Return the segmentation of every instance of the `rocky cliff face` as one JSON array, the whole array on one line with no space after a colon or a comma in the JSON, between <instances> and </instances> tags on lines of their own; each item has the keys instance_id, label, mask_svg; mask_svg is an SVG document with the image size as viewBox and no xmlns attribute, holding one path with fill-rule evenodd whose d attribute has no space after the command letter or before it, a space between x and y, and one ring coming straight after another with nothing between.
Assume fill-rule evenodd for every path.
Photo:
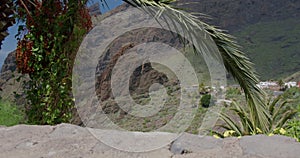
<instances>
[{"instance_id":1,"label":"rocky cliff face","mask_svg":"<svg viewBox=\"0 0 300 158\"><path fill-rule=\"evenodd\" d=\"M96 69L97 82L96 86L98 87L97 92L102 101L106 100L111 97L111 89L106 85L110 85L111 74L114 67L118 59L123 55L129 52L128 50L132 48L137 45L147 42L160 42L169 44L174 47L180 47L180 43L178 38L174 37L170 32L164 31L160 29L150 28L146 28L148 29L134 30L127 33L116 39L111 43L109 47L99 59L98 65ZM158 83L166 85L175 84L176 79L168 80L167 76L153 69L150 63L145 62L144 64L137 68L134 72L131 77L130 84L131 93L133 94L140 95L146 93L151 85L154 83ZM133 62L138 62L136 61L128 61L128 63ZM118 74L118 76L125 76L122 74ZM124 74L127 73L125 70Z\"/></svg>"},{"instance_id":2,"label":"rocky cliff face","mask_svg":"<svg viewBox=\"0 0 300 158\"><path fill-rule=\"evenodd\" d=\"M0 73L3 73L11 71L12 72L16 70L16 62L15 64L16 60L16 52L14 51L10 53L9 53L5 60L1 70Z\"/></svg>"},{"instance_id":3,"label":"rocky cliff face","mask_svg":"<svg viewBox=\"0 0 300 158\"><path fill-rule=\"evenodd\" d=\"M0 91L0 98L14 102L19 106L23 106L25 102L25 97L22 84L24 80L28 80L28 76L24 75L21 74L17 72L16 61L16 52L14 51L10 53L9 53L6 59L5 60L0 73L0 87L3 91Z\"/></svg>"}]
</instances>

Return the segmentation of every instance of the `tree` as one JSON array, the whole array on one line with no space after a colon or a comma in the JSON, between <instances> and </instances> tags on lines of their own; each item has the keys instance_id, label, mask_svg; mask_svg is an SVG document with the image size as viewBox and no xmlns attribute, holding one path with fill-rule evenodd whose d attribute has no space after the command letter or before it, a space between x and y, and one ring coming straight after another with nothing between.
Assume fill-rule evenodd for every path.
<instances>
[{"instance_id":1,"label":"tree","mask_svg":"<svg viewBox=\"0 0 300 158\"><path fill-rule=\"evenodd\" d=\"M282 79L281 78L278 82L279 87L280 85L280 90L284 91L285 88L283 87L284 85L284 83Z\"/></svg>"},{"instance_id":2,"label":"tree","mask_svg":"<svg viewBox=\"0 0 300 158\"><path fill-rule=\"evenodd\" d=\"M21 37L19 39L18 47L16 52L17 56L17 65L20 72L29 74L30 79L26 84L26 95L28 102L26 106L26 111L29 123L36 124L56 124L64 122L69 122L72 117L72 112L74 109L74 103L72 95L72 82L71 78L74 59L80 44L84 36L92 27L91 18L85 6L86 1L72 0L37 0L33 1L29 0L16 0L16 6L19 19L26 21L25 25L19 28Z\"/></svg>"},{"instance_id":3,"label":"tree","mask_svg":"<svg viewBox=\"0 0 300 158\"><path fill-rule=\"evenodd\" d=\"M200 28L200 26L203 26L205 31L210 35L218 47L218 48L221 53L221 57L226 68L229 73L234 77L244 90L250 111L249 111L253 117L249 118L253 121L254 125L261 129L266 129L268 126L268 117L266 109L264 103L263 99L264 93L256 84L258 83L258 79L252 63L245 55L244 53L239 50L239 46L235 42L233 37L214 27L205 23L197 18L197 17L178 9L172 4L177 0L123 0L133 6L142 8L146 9L147 6L154 6L158 8L157 13L161 13L169 11L173 11L170 17L173 21L180 22L182 28L185 32L194 31L189 28ZM18 0L19 6L23 6L22 8L23 12L19 12L19 16L29 18L31 13L36 13L38 10L37 5L31 5L32 1L27 0ZM63 21L68 23L73 21L75 17L74 14L78 8L78 0L73 0L68 1L64 0L59 2L65 3L68 2L72 4L68 11L72 11L67 13L69 20ZM53 0L47 1L36 1L34 2L42 2L43 6L47 6L50 8L54 1ZM67 31L73 31L75 27L73 22L69 25L64 25L64 22L63 25ZM37 56L35 65L41 64L40 59L45 56ZM32 34L31 38L37 39L41 39L39 34ZM59 44L59 42L64 43L66 39L62 39L56 43ZM63 72L69 72L64 69L68 69L71 67L65 67L67 68L62 68ZM39 67L33 68L36 72L40 70ZM81 6L87 2L85 1L81 1ZM53 93L52 89L47 89L52 93ZM23 1L28 2L25 6ZM200 45L197 42L193 45ZM29 29L39 29L38 27ZM61 96L57 96L59 101ZM192 36L193 32L192 33L187 36ZM65 57L60 60L66 59L66 55ZM60 47L56 49L64 49ZM27 5L31 7L24 7ZM53 15L56 12L52 12ZM48 87L45 84L44 87ZM67 89L68 92L71 89ZM48 52L44 52L47 54Z\"/></svg>"}]
</instances>

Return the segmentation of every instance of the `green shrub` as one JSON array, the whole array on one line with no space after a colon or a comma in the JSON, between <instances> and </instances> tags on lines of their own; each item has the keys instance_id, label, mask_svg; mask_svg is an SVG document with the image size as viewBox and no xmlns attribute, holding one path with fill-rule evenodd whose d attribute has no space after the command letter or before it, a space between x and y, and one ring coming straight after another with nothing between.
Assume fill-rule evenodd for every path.
<instances>
[{"instance_id":1,"label":"green shrub","mask_svg":"<svg viewBox=\"0 0 300 158\"><path fill-rule=\"evenodd\" d=\"M238 94L238 96L242 95L242 94L239 88L228 88L226 92L226 98L235 98Z\"/></svg>"},{"instance_id":2,"label":"green shrub","mask_svg":"<svg viewBox=\"0 0 300 158\"><path fill-rule=\"evenodd\" d=\"M202 107L207 108L208 108L210 104L211 96L210 94L205 94L207 95L202 96L201 100L200 104L201 102Z\"/></svg>"},{"instance_id":3,"label":"green shrub","mask_svg":"<svg viewBox=\"0 0 300 158\"><path fill-rule=\"evenodd\" d=\"M296 140L300 142L300 120L295 118L289 121L288 122L285 128L286 132L284 135L295 138Z\"/></svg>"},{"instance_id":4,"label":"green shrub","mask_svg":"<svg viewBox=\"0 0 300 158\"><path fill-rule=\"evenodd\" d=\"M18 109L17 108L15 105L13 105L10 103L9 102L0 100L0 125L11 126L21 123L24 123L24 120L25 116L23 112Z\"/></svg>"}]
</instances>

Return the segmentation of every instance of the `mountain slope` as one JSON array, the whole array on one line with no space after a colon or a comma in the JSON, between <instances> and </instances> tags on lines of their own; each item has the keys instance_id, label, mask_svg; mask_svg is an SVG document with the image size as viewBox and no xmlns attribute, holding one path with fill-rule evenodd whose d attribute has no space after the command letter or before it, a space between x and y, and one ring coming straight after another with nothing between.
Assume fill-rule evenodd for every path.
<instances>
[{"instance_id":1,"label":"mountain slope","mask_svg":"<svg viewBox=\"0 0 300 158\"><path fill-rule=\"evenodd\" d=\"M300 0L199 0L198 3L192 3L181 6L195 12L200 12L212 17L212 19L202 19L214 25L219 26L223 29L228 30L230 34L237 36L238 43L243 47L242 49L253 61L257 70L260 75L262 80L283 78L295 72L300 71L300 19ZM186 3L191 2L195 0L182 0L179 2Z\"/></svg>"},{"instance_id":2,"label":"mountain slope","mask_svg":"<svg viewBox=\"0 0 300 158\"><path fill-rule=\"evenodd\" d=\"M298 18L300 15L300 0L197 0L196 3L189 3L191 2L195 2L195 0L180 0L179 3L188 3L182 6L183 8L187 8L192 11L199 12L203 13L212 17L212 23L228 30L233 31L242 27L250 24L254 24L261 21L269 21L280 20L288 18Z\"/></svg>"},{"instance_id":3,"label":"mountain slope","mask_svg":"<svg viewBox=\"0 0 300 158\"><path fill-rule=\"evenodd\" d=\"M279 79L283 78L300 70L300 19L291 18L285 20L279 21L263 22L248 26L234 33L238 38L238 40L248 54L248 55L256 65L256 69L264 80L269 79Z\"/></svg>"},{"instance_id":4,"label":"mountain slope","mask_svg":"<svg viewBox=\"0 0 300 158\"><path fill-rule=\"evenodd\" d=\"M284 79L285 82L294 81L300 81L300 71L297 72L289 76Z\"/></svg>"}]
</instances>

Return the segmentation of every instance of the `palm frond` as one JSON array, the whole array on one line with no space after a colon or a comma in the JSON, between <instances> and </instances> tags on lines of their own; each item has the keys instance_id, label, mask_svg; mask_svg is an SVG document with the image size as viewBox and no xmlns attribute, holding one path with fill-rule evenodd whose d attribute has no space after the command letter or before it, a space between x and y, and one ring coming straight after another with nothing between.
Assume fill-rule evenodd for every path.
<instances>
[{"instance_id":1,"label":"palm frond","mask_svg":"<svg viewBox=\"0 0 300 158\"><path fill-rule=\"evenodd\" d=\"M266 105L269 107L270 119L270 131L271 131L277 128L282 128L288 120L289 119L297 113L297 110L288 107L284 107L290 104L287 104L291 101L287 100L282 100L283 98L282 96L278 96L272 101L268 101L270 102Z\"/></svg>"},{"instance_id":2,"label":"palm frond","mask_svg":"<svg viewBox=\"0 0 300 158\"><path fill-rule=\"evenodd\" d=\"M274 113L275 107L277 103L278 103L281 98L281 96L278 97L274 99L276 100L271 101L271 97L268 102L269 108L268 107L270 115L273 115Z\"/></svg>"},{"instance_id":3,"label":"palm frond","mask_svg":"<svg viewBox=\"0 0 300 158\"><path fill-rule=\"evenodd\" d=\"M283 108L283 107L289 102L285 101L283 102L279 105L278 106L277 108L274 108L272 115L273 120L274 120L278 117L280 112L283 113L281 112L285 112Z\"/></svg>"},{"instance_id":4,"label":"palm frond","mask_svg":"<svg viewBox=\"0 0 300 158\"><path fill-rule=\"evenodd\" d=\"M224 113L220 115L221 119L226 123L225 128L225 129L229 129L233 130L240 136L244 135L243 134L243 129L240 128L243 126L239 126L237 123L236 125L236 121L232 119L233 118L228 115Z\"/></svg>"},{"instance_id":5,"label":"palm frond","mask_svg":"<svg viewBox=\"0 0 300 158\"><path fill-rule=\"evenodd\" d=\"M281 119L277 121L277 122L273 128L282 128L288 120L288 119L293 118L291 117L297 113L297 110L287 110L286 112L281 115Z\"/></svg>"},{"instance_id":6,"label":"palm frond","mask_svg":"<svg viewBox=\"0 0 300 158\"><path fill-rule=\"evenodd\" d=\"M250 113L251 119L255 126L267 132L269 124L268 119L269 115L266 108L264 100L265 93L257 86L258 80L257 74L254 69L253 64L245 55L240 49L240 48L235 41L234 37L227 34L223 31L203 22L197 17L191 14L172 6L172 2L176 2L174 0L124 0L124 1L134 6L139 7L155 15L155 17L162 15L166 17L164 17L173 27L179 27L178 30L180 29L184 31L186 38L192 39L193 43L192 43L197 49L202 51L196 53L205 53L209 52L209 55L223 62L226 69L234 78L241 86L245 93L246 99L250 108ZM203 42L203 40L199 40L198 41L199 37L194 37L198 35L199 31L203 31L207 34L209 34L212 39L216 44L221 54L220 57L217 52L208 51ZM147 8L148 6L157 7L156 10Z\"/></svg>"},{"instance_id":7,"label":"palm frond","mask_svg":"<svg viewBox=\"0 0 300 158\"><path fill-rule=\"evenodd\" d=\"M257 75L253 67L253 63L246 57L244 53L239 50L239 46L235 42L232 37L222 32L219 32L213 27L207 25L208 30L219 48L222 56L223 61L227 70L231 74L244 90L247 101L250 108L250 115L252 116L251 120L252 119L256 126L263 130L267 130L266 127L268 127L268 114L265 108L265 105L263 100L265 93L257 86L258 80Z\"/></svg>"},{"instance_id":8,"label":"palm frond","mask_svg":"<svg viewBox=\"0 0 300 158\"><path fill-rule=\"evenodd\" d=\"M245 111L245 108L240 106L240 105L235 102L233 102L232 105L234 105L234 108L229 109L234 112L234 113L238 115L240 120L239 120L241 123L241 127L240 127L242 131L242 133L246 134L250 134L250 133L255 131L255 126L251 121L248 113L246 109Z\"/></svg>"}]
</instances>

